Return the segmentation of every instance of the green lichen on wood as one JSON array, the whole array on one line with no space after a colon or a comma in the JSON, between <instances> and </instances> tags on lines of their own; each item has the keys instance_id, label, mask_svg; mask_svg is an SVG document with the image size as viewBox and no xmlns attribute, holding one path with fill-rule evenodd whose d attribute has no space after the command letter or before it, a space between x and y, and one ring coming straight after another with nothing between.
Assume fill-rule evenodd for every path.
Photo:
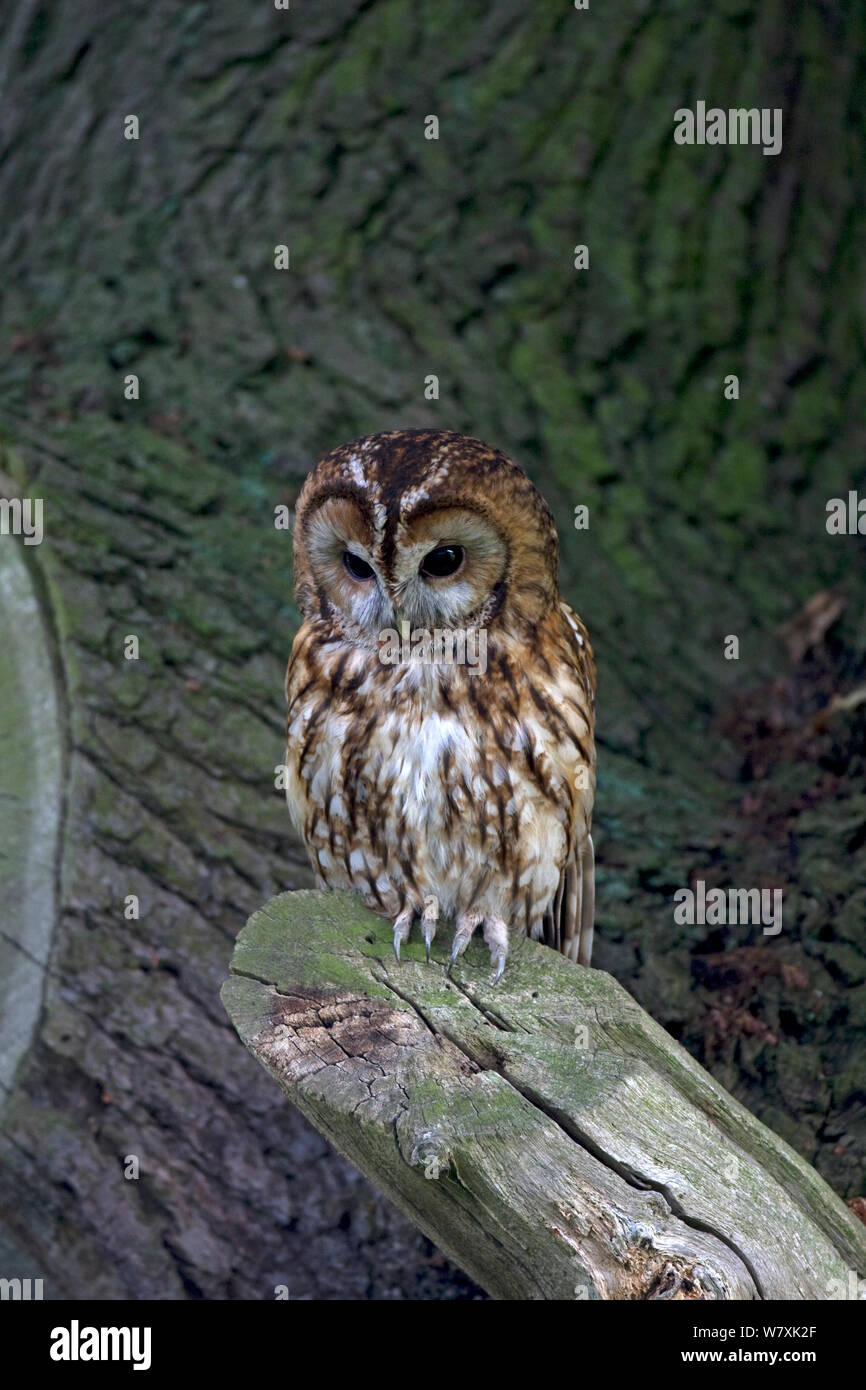
<instances>
[{"instance_id":1,"label":"green lichen on wood","mask_svg":"<svg viewBox=\"0 0 866 1390\"><path fill-rule=\"evenodd\" d=\"M280 895L252 917L239 938L222 999L242 1039L303 1112L392 1199L498 1297L575 1297L589 1285L592 1297L651 1297L652 1279L631 1283L625 1267L600 1277L599 1232L590 1221L562 1269L551 1257L553 1219L580 1224L581 1202L595 1182L598 1203L619 1211L629 1187L655 1191L669 1220L684 1222L677 1251L684 1257L697 1229L736 1253L746 1282L727 1286L719 1268L703 1289L709 1297L830 1298L847 1285L849 1269L866 1269L866 1233L817 1173L735 1101L603 971L576 969L550 950L525 940L515 941L505 978L494 988L484 946L475 942L448 976L448 942L436 940L430 965L411 938L400 964L393 959L390 924L363 909L354 895L307 891ZM489 1261L526 1194L532 1194L520 1224L523 1258L505 1278L500 1260ZM647 1229L641 1248L660 1254L666 1240ZM413 1170L420 1165L436 1169L431 1187Z\"/></svg>"}]
</instances>

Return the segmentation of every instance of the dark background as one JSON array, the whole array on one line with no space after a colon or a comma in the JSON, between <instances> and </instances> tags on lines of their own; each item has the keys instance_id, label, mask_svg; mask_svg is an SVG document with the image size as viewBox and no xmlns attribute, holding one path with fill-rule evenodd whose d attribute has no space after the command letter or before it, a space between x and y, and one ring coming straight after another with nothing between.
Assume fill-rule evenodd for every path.
<instances>
[{"instance_id":1,"label":"dark background","mask_svg":"<svg viewBox=\"0 0 866 1390\"><path fill-rule=\"evenodd\" d=\"M0 1142L0 1274L44 1277L46 1297L266 1299L281 1282L298 1298L455 1298L479 1293L306 1126L239 1043L218 1003L235 933L268 895L311 882L272 776L282 758L283 672L296 624L288 537L273 528L273 507L293 501L311 462L338 443L385 427L434 425L483 437L528 468L560 522L563 592L588 624L599 664L598 966L609 970L735 1094L849 1198L866 1193L866 704L832 705L866 683L863 538L827 536L825 502L865 483L863 3L633 1L576 12L566 0L294 0L288 13L269 4L24 0L0 5L0 466L6 489L45 499L45 543L23 550L56 678L59 712L47 731L62 757L61 831L39 860L57 909L50 953L20 932L6 944L45 968L42 1013L4 1104ZM672 894L698 877L722 886L784 888L784 932L674 925ZM754 147L675 146L673 112L697 102L784 109L783 153L770 159ZM34 718L23 680L2 732L26 751ZM0 906L21 893L21 863L0 856ZM2 782L8 809L27 823L26 779ZM141 660L122 660L127 633L140 636ZM125 1154L140 1156L140 1180L123 1180ZM574 271L575 244L590 246L590 270ZM126 374L140 376L141 400L124 400ZM575 505L590 506L590 530L573 529ZM423 139L425 115L439 115L439 142ZM141 897L141 920L123 920L129 893ZM279 243L290 246L291 270L272 268ZM140 140L123 139L125 115L139 116ZM740 660L723 659L725 635L739 636ZM740 400L723 398L728 373L740 376ZM423 399L427 375L439 376L440 399Z\"/></svg>"}]
</instances>

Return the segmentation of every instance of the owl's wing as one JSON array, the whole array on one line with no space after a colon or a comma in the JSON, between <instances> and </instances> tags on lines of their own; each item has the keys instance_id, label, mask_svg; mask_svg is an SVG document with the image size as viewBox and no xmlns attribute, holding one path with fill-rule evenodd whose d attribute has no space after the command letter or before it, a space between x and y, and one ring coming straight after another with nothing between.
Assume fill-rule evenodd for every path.
<instances>
[{"instance_id":1,"label":"owl's wing","mask_svg":"<svg viewBox=\"0 0 866 1390\"><path fill-rule=\"evenodd\" d=\"M552 912L544 921L544 942L580 965L590 965L594 930L594 849L591 835L587 834L584 840L576 846L573 857L563 868L558 891L555 898Z\"/></svg>"},{"instance_id":2,"label":"owl's wing","mask_svg":"<svg viewBox=\"0 0 866 1390\"><path fill-rule=\"evenodd\" d=\"M544 920L544 942L573 961L585 965L590 965L594 928L595 875L593 842L589 829L592 803L591 796L589 802L576 809L574 849L570 858L563 867L552 911ZM586 630L577 615L561 600L560 611L565 624L561 629L571 659L570 664L582 687L585 697L584 711L591 737L594 718L595 684L595 665ZM590 753L594 785L594 750L590 743Z\"/></svg>"},{"instance_id":3,"label":"owl's wing","mask_svg":"<svg viewBox=\"0 0 866 1390\"><path fill-rule=\"evenodd\" d=\"M309 728L309 720L327 696L327 691L323 690L319 675L310 658L310 649L316 634L314 624L308 621L302 624L294 640L286 672L285 691L287 704L285 765L286 769L285 795L293 825L303 840L305 822L310 809L308 784L301 777L300 756Z\"/></svg>"}]
</instances>

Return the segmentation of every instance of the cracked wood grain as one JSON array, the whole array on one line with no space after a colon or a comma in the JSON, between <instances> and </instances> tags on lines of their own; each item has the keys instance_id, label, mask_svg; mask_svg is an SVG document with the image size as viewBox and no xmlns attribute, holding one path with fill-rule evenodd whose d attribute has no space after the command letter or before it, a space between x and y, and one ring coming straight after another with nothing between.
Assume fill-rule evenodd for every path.
<instances>
[{"instance_id":1,"label":"cracked wood grain","mask_svg":"<svg viewBox=\"0 0 866 1390\"><path fill-rule=\"evenodd\" d=\"M436 943L429 968L411 941L402 965L391 958L388 923L366 912L352 895L304 891L278 896L252 917L239 937L222 999L243 1041L306 1117L411 1219L493 1296L518 1299L800 1299L830 1297L834 1281L866 1266L866 1234L812 1169L732 1098L605 973L575 968L541 946L521 940L501 984L493 990L482 949L473 950L446 976L447 946Z\"/></svg>"}]
</instances>

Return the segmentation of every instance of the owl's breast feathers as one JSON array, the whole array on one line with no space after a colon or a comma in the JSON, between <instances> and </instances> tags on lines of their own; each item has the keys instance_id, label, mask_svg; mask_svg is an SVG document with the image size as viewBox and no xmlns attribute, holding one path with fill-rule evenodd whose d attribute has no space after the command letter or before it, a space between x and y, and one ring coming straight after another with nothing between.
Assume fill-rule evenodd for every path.
<instances>
[{"instance_id":1,"label":"owl's breast feathers","mask_svg":"<svg viewBox=\"0 0 866 1390\"><path fill-rule=\"evenodd\" d=\"M574 882L587 853L595 783L594 714L596 667L581 619L560 599L526 637L519 639L504 629L488 634L486 668L412 661L384 665L375 649L345 644L322 618L305 622L296 637L287 672L287 800L322 886L355 889L377 910L393 917L408 907L418 912L426 897L435 895L445 916L467 911L501 919L574 955Z\"/></svg>"}]
</instances>

